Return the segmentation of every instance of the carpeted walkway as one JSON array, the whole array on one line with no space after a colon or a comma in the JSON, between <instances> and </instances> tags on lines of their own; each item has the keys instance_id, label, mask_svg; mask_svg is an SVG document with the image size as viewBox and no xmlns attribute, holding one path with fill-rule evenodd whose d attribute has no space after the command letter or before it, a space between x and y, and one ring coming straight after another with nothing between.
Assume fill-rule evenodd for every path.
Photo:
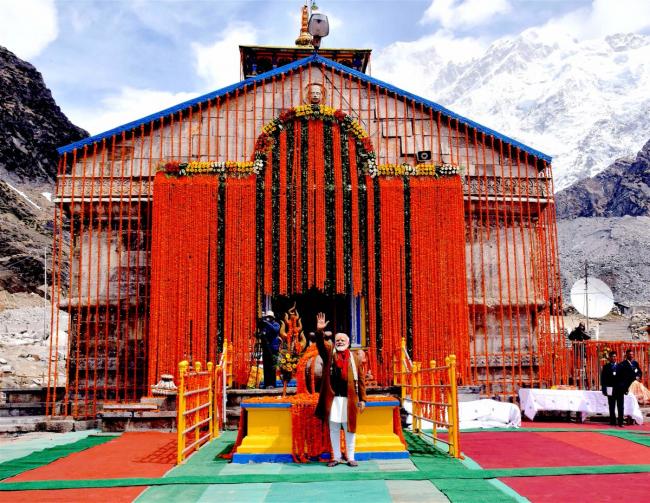
<instances>
[{"instance_id":1,"label":"carpeted walkway","mask_svg":"<svg viewBox=\"0 0 650 503\"><path fill-rule=\"evenodd\" d=\"M0 482L0 490L13 501L126 501L153 502L158 501L289 502L321 499L375 503L402 502L466 502L545 501L607 501L608 494L615 494L618 499L644 501L650 475L650 436L647 429L628 430L584 428L566 424L562 426L467 433L462 434L463 451L469 456L464 462L452 459L425 439L406 433L411 459L362 462L356 470L343 465L330 469L321 463L299 464L230 464L218 455L230 449L235 437L234 432L228 432L190 457L187 462L177 467L173 466L175 447L174 435L154 432L127 433L79 451L72 448L68 456L58 459L51 451L42 458L49 463Z\"/></svg>"},{"instance_id":2,"label":"carpeted walkway","mask_svg":"<svg viewBox=\"0 0 650 503\"><path fill-rule=\"evenodd\" d=\"M629 501L637 503L648 501L650 496L650 473L635 473L631 474L589 475L572 475L541 477L503 478L503 482L519 494L532 502L549 503L567 502L576 503L613 502Z\"/></svg>"},{"instance_id":3,"label":"carpeted walkway","mask_svg":"<svg viewBox=\"0 0 650 503\"><path fill-rule=\"evenodd\" d=\"M89 437L83 440L89 441L94 438L102 440L93 447L72 453L43 466L38 467L2 481L6 484L43 480L72 480L116 478L125 478L134 476L153 477L160 477L174 465L168 454L170 442L175 442L175 434L153 432L126 433L115 437ZM137 487L123 487L91 490L78 489L6 492L12 502L57 501L80 502L93 501L131 502L143 489Z\"/></svg>"},{"instance_id":4,"label":"carpeted walkway","mask_svg":"<svg viewBox=\"0 0 650 503\"><path fill-rule=\"evenodd\" d=\"M586 429L583 425L541 425L514 431L464 433L462 437L463 452L484 469L492 468L537 467L557 467L564 475L554 475L549 468L540 468L536 477L502 477L498 479L520 496L534 502L551 502L566 501L583 502L628 500L633 501L644 501L648 499L650 480L650 473L611 473L613 469L624 470L628 467L635 470L650 463L650 433L647 426L623 429L607 429L600 425ZM519 475L526 471L519 469ZM581 468L584 473L577 475Z\"/></svg>"}]
</instances>

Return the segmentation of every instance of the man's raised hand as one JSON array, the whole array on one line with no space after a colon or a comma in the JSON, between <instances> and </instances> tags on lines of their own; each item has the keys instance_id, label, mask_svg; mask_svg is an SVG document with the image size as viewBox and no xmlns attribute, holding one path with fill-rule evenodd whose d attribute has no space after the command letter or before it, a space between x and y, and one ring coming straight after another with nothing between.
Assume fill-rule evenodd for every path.
<instances>
[{"instance_id":1,"label":"man's raised hand","mask_svg":"<svg viewBox=\"0 0 650 503\"><path fill-rule=\"evenodd\" d=\"M316 318L317 320L316 330L319 331L323 331L329 323L330 322L325 320L325 314L321 312L322 313L318 313Z\"/></svg>"}]
</instances>

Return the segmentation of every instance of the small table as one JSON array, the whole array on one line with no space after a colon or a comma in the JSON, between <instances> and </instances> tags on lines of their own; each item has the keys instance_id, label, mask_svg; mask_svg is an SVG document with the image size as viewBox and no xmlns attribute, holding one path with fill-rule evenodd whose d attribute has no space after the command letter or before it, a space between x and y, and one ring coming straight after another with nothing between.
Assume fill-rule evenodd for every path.
<instances>
[{"instance_id":1,"label":"small table","mask_svg":"<svg viewBox=\"0 0 650 503\"><path fill-rule=\"evenodd\" d=\"M599 414L608 416L609 410L607 398L600 391L580 390L562 390L521 388L519 391L520 407L526 417L533 420L538 411L565 411L581 413L587 416ZM624 396L624 412L626 416L631 416L637 424L643 424L643 416L635 396L630 393Z\"/></svg>"}]
</instances>

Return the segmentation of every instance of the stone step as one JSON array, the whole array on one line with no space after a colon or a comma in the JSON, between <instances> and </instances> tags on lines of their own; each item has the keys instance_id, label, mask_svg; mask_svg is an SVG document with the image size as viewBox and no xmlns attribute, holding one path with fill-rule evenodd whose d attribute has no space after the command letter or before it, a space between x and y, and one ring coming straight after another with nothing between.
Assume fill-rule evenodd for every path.
<instances>
[{"instance_id":1,"label":"stone step","mask_svg":"<svg viewBox=\"0 0 650 503\"><path fill-rule=\"evenodd\" d=\"M103 411L111 412L118 411L125 411L129 412L140 411L153 411L158 410L158 405L155 403L147 403L135 402L137 403L111 404L104 404L102 408Z\"/></svg>"},{"instance_id":2,"label":"stone step","mask_svg":"<svg viewBox=\"0 0 650 503\"><path fill-rule=\"evenodd\" d=\"M164 396L160 397L154 396L141 397L140 402L144 404L154 404L158 407L162 406L166 399Z\"/></svg>"},{"instance_id":3,"label":"stone step","mask_svg":"<svg viewBox=\"0 0 650 503\"><path fill-rule=\"evenodd\" d=\"M20 417L0 417L0 433L19 433L32 432L41 429L40 426L45 420L45 416L22 416Z\"/></svg>"}]
</instances>

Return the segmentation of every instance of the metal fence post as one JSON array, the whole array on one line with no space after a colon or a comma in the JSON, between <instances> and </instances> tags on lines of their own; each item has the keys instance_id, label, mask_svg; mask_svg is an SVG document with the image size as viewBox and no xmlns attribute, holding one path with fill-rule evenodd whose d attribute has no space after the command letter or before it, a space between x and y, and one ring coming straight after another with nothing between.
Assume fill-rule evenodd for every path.
<instances>
[{"instance_id":1,"label":"metal fence post","mask_svg":"<svg viewBox=\"0 0 650 503\"><path fill-rule=\"evenodd\" d=\"M401 342L399 358L400 386L401 384L401 398L403 403L406 396L405 382L406 380L406 364L404 355L406 350L406 339L402 336Z\"/></svg>"},{"instance_id":2,"label":"metal fence post","mask_svg":"<svg viewBox=\"0 0 650 503\"><path fill-rule=\"evenodd\" d=\"M411 394L412 410L413 420L412 424L414 432L420 434L420 421L419 417L420 415L419 392L419 374L420 364L417 362L412 362L411 383Z\"/></svg>"},{"instance_id":3,"label":"metal fence post","mask_svg":"<svg viewBox=\"0 0 650 503\"><path fill-rule=\"evenodd\" d=\"M194 420L193 424L195 432L195 450L198 450L199 446L200 434L200 427L198 427L200 420L200 411L198 407L201 402L201 397L202 393L196 393L193 395L194 401L194 408L198 409L194 413ZM201 372L201 362L197 361L194 366L195 373L198 374Z\"/></svg>"},{"instance_id":4,"label":"metal fence post","mask_svg":"<svg viewBox=\"0 0 650 503\"><path fill-rule=\"evenodd\" d=\"M208 410L208 414L209 436L210 440L214 440L214 430L213 426L214 412L214 405L213 382L213 363L208 361L207 365L208 379L208 401L209 405Z\"/></svg>"},{"instance_id":5,"label":"metal fence post","mask_svg":"<svg viewBox=\"0 0 650 503\"><path fill-rule=\"evenodd\" d=\"M460 457L460 453L458 423L458 407L457 394L456 371L456 356L452 354L446 358L446 362L449 367L448 372L449 372L451 408L453 431L450 431L450 438L452 439L453 447L453 454L450 452L456 458Z\"/></svg>"},{"instance_id":6,"label":"metal fence post","mask_svg":"<svg viewBox=\"0 0 650 503\"><path fill-rule=\"evenodd\" d=\"M184 360L179 363L179 382L177 398L177 464L181 464L183 460L184 444L185 434L184 436L185 424L185 419L184 415L185 411L185 374L189 366L189 362Z\"/></svg>"}]
</instances>

